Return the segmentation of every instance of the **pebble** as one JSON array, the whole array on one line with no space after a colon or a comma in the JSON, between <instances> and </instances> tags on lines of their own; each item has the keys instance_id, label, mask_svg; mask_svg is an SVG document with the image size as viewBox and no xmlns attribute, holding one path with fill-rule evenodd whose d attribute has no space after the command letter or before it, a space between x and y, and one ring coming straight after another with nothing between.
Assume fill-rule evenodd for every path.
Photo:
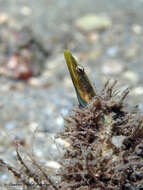
<instances>
[{"instance_id":1,"label":"pebble","mask_svg":"<svg viewBox=\"0 0 143 190\"><path fill-rule=\"evenodd\" d=\"M129 70L127 71L123 74L123 76L124 78L129 80L133 83L134 83L138 82L139 78L137 74L134 72Z\"/></svg>"},{"instance_id":2,"label":"pebble","mask_svg":"<svg viewBox=\"0 0 143 190\"><path fill-rule=\"evenodd\" d=\"M29 84L34 87L38 87L42 85L40 84L44 84L40 82L42 81L37 77L31 77L28 81Z\"/></svg>"},{"instance_id":3,"label":"pebble","mask_svg":"<svg viewBox=\"0 0 143 190\"><path fill-rule=\"evenodd\" d=\"M3 24L7 22L8 20L8 15L5 13L0 13L0 24Z\"/></svg>"},{"instance_id":4,"label":"pebble","mask_svg":"<svg viewBox=\"0 0 143 190\"><path fill-rule=\"evenodd\" d=\"M132 26L132 30L134 33L139 35L139 33L140 35L142 31L142 27L140 25L136 24Z\"/></svg>"},{"instance_id":5,"label":"pebble","mask_svg":"<svg viewBox=\"0 0 143 190\"><path fill-rule=\"evenodd\" d=\"M115 60L111 60L103 64L102 68L102 72L105 74L118 74L123 71L123 65Z\"/></svg>"},{"instance_id":6,"label":"pebble","mask_svg":"<svg viewBox=\"0 0 143 190\"><path fill-rule=\"evenodd\" d=\"M8 177L8 175L6 174L4 174L0 176L2 180L6 180Z\"/></svg>"},{"instance_id":7,"label":"pebble","mask_svg":"<svg viewBox=\"0 0 143 190\"><path fill-rule=\"evenodd\" d=\"M63 127L64 122L63 118L60 116L56 119L56 124L61 127L62 125Z\"/></svg>"},{"instance_id":8,"label":"pebble","mask_svg":"<svg viewBox=\"0 0 143 190\"><path fill-rule=\"evenodd\" d=\"M34 153L36 156L41 157L43 156L43 151L37 148L36 149Z\"/></svg>"},{"instance_id":9,"label":"pebble","mask_svg":"<svg viewBox=\"0 0 143 190\"><path fill-rule=\"evenodd\" d=\"M19 79L26 80L30 78L33 74L30 61L27 59L16 53L17 54L13 54L9 59L7 63L7 64L2 67L1 66L0 73L2 74L6 76L6 77L10 77L15 79Z\"/></svg>"},{"instance_id":10,"label":"pebble","mask_svg":"<svg viewBox=\"0 0 143 190\"><path fill-rule=\"evenodd\" d=\"M99 37L98 33L94 32L90 32L90 34L89 32L87 38L89 42L93 44L98 41Z\"/></svg>"},{"instance_id":11,"label":"pebble","mask_svg":"<svg viewBox=\"0 0 143 190\"><path fill-rule=\"evenodd\" d=\"M126 49L124 53L126 59L129 60L133 60L134 59L141 54L141 50L139 45L137 44L133 44L128 47Z\"/></svg>"},{"instance_id":12,"label":"pebble","mask_svg":"<svg viewBox=\"0 0 143 190\"><path fill-rule=\"evenodd\" d=\"M143 87L141 86L139 86L135 88L131 91L132 96L133 95L142 95L143 93Z\"/></svg>"},{"instance_id":13,"label":"pebble","mask_svg":"<svg viewBox=\"0 0 143 190\"><path fill-rule=\"evenodd\" d=\"M106 29L111 26L112 23L110 18L106 16L102 16L94 14L86 14L88 15L84 15L83 17L78 18L75 22L75 26L76 26L82 30L86 31L97 30L102 30Z\"/></svg>"},{"instance_id":14,"label":"pebble","mask_svg":"<svg viewBox=\"0 0 143 190\"><path fill-rule=\"evenodd\" d=\"M29 129L32 131L30 132L34 132L38 127L38 123L34 122L32 122L31 124L30 122Z\"/></svg>"},{"instance_id":15,"label":"pebble","mask_svg":"<svg viewBox=\"0 0 143 190\"><path fill-rule=\"evenodd\" d=\"M11 130L15 128L17 124L17 122L15 121L10 121L6 123L5 126L6 131L7 130Z\"/></svg>"},{"instance_id":16,"label":"pebble","mask_svg":"<svg viewBox=\"0 0 143 190\"><path fill-rule=\"evenodd\" d=\"M51 82L47 82L50 80L46 78L48 77L46 77L42 75L43 76L37 77L33 77L29 78L28 83L30 85L33 87L44 88L49 88L51 86Z\"/></svg>"},{"instance_id":17,"label":"pebble","mask_svg":"<svg viewBox=\"0 0 143 190\"><path fill-rule=\"evenodd\" d=\"M138 104L138 107L141 112L143 112L143 104Z\"/></svg>"},{"instance_id":18,"label":"pebble","mask_svg":"<svg viewBox=\"0 0 143 190\"><path fill-rule=\"evenodd\" d=\"M88 53L88 59L93 60L97 59L97 56L98 58L101 54L101 50L99 49L94 49ZM89 67L86 69L91 69Z\"/></svg>"},{"instance_id":19,"label":"pebble","mask_svg":"<svg viewBox=\"0 0 143 190\"><path fill-rule=\"evenodd\" d=\"M68 112L69 112L68 109L69 108L62 108L61 111L61 113L63 117L67 116Z\"/></svg>"},{"instance_id":20,"label":"pebble","mask_svg":"<svg viewBox=\"0 0 143 190\"><path fill-rule=\"evenodd\" d=\"M32 9L30 7L24 6L21 8L21 13L26 16L28 16L32 14Z\"/></svg>"},{"instance_id":21,"label":"pebble","mask_svg":"<svg viewBox=\"0 0 143 190\"><path fill-rule=\"evenodd\" d=\"M121 147L123 142L125 138L125 136L113 136L111 140L112 144L116 146L117 148Z\"/></svg>"},{"instance_id":22,"label":"pebble","mask_svg":"<svg viewBox=\"0 0 143 190\"><path fill-rule=\"evenodd\" d=\"M58 162L54 161L47 161L46 164L46 166L54 169L59 169L61 166Z\"/></svg>"},{"instance_id":23,"label":"pebble","mask_svg":"<svg viewBox=\"0 0 143 190\"><path fill-rule=\"evenodd\" d=\"M60 138L56 138L55 140L56 144L58 144L63 147L69 147L70 145L70 143L65 140Z\"/></svg>"},{"instance_id":24,"label":"pebble","mask_svg":"<svg viewBox=\"0 0 143 190\"><path fill-rule=\"evenodd\" d=\"M108 48L106 52L107 54L108 55L112 57L116 56L117 53L119 49L118 46L115 46Z\"/></svg>"}]
</instances>

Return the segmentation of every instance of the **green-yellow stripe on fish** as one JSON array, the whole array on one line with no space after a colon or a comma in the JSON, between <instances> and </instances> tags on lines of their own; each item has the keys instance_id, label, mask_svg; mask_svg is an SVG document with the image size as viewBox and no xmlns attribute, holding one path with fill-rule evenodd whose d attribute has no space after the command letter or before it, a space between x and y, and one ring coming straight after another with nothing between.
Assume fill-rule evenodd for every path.
<instances>
[{"instance_id":1,"label":"green-yellow stripe on fish","mask_svg":"<svg viewBox=\"0 0 143 190\"><path fill-rule=\"evenodd\" d=\"M65 50L64 53L65 59L71 76L76 92L77 96L80 106L84 107L87 106L87 105L92 98L96 95L94 90L85 72L83 67L78 64L77 63L75 59L72 55L68 50Z\"/></svg>"}]
</instances>

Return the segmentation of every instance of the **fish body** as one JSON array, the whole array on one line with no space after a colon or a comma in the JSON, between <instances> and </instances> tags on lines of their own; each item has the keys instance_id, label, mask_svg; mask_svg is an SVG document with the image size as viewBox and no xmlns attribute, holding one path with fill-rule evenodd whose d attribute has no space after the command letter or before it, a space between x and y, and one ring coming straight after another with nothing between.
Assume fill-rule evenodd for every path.
<instances>
[{"instance_id":1,"label":"fish body","mask_svg":"<svg viewBox=\"0 0 143 190\"><path fill-rule=\"evenodd\" d=\"M77 63L75 59L72 55L68 50L65 50L64 53L65 58L72 81L75 88L75 89L80 106L83 107L87 106L87 105L89 102L96 94L90 82L86 73L85 72L83 67Z\"/></svg>"}]
</instances>

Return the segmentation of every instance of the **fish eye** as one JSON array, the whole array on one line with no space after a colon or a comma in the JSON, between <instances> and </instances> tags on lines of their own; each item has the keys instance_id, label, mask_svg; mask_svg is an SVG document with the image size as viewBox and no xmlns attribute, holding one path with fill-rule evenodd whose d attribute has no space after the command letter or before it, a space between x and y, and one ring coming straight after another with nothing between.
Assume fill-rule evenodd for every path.
<instances>
[{"instance_id":1,"label":"fish eye","mask_svg":"<svg viewBox=\"0 0 143 190\"><path fill-rule=\"evenodd\" d=\"M83 66L79 65L76 67L76 71L80 73L80 72L84 72L84 70Z\"/></svg>"}]
</instances>

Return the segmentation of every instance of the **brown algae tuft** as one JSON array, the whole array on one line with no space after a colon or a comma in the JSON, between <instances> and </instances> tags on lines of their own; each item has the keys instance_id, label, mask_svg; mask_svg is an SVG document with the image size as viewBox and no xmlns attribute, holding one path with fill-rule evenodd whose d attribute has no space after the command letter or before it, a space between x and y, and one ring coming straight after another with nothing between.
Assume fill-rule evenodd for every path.
<instances>
[{"instance_id":1,"label":"brown algae tuft","mask_svg":"<svg viewBox=\"0 0 143 190\"><path fill-rule=\"evenodd\" d=\"M61 133L61 137L70 143L70 146L66 150L63 156L61 163L62 166L59 172L59 176L62 176L60 188L63 190L125 190L139 190L143 189L143 117L136 112L127 111L127 105L123 102L129 92L128 89L124 91L120 98L115 88L116 81L111 85L108 80L100 94L96 93L94 97L88 102L86 106L81 107L74 109L70 115L66 119L65 131ZM70 63L72 65L72 59ZM82 91L83 95L84 91Z\"/></svg>"}]
</instances>

